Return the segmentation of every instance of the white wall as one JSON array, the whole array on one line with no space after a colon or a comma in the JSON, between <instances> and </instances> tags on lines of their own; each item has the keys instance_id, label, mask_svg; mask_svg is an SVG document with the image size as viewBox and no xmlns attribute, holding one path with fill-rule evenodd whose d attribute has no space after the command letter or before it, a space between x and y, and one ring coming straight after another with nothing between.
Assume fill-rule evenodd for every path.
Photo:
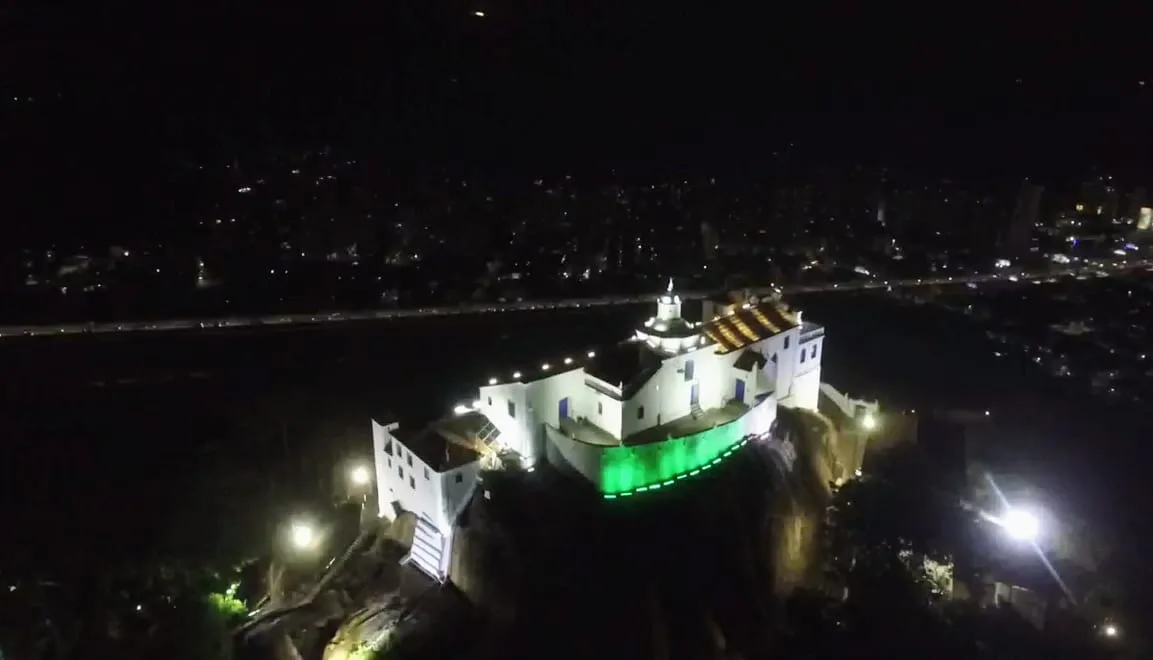
<instances>
[{"instance_id":1,"label":"white wall","mask_svg":"<svg viewBox=\"0 0 1153 660\"><path fill-rule=\"evenodd\" d=\"M573 419L586 414L587 405L586 388L584 384L584 369L578 367L536 380L526 385L526 397L529 415L526 416L530 434L533 439L531 450L521 453L527 458L531 457L534 464L544 446L545 438L543 424L559 426L559 407L562 399L568 398L568 416Z\"/></svg>"},{"instance_id":2,"label":"white wall","mask_svg":"<svg viewBox=\"0 0 1153 660\"><path fill-rule=\"evenodd\" d=\"M373 420L374 462L378 467L377 472L378 499L381 511L391 510L391 503L396 500L404 510L410 511L431 521L445 532L440 475L398 441L390 432L396 425L382 426ZM386 449L391 445L391 455Z\"/></svg>"},{"instance_id":3,"label":"white wall","mask_svg":"<svg viewBox=\"0 0 1153 660\"><path fill-rule=\"evenodd\" d=\"M722 406L734 397L735 391L734 365L743 351L738 350L721 355L714 354L709 360L709 368L702 373L701 392L701 408L706 409Z\"/></svg>"},{"instance_id":4,"label":"white wall","mask_svg":"<svg viewBox=\"0 0 1153 660\"><path fill-rule=\"evenodd\" d=\"M395 518L394 510L391 504L396 498L388 481L388 472L390 468L384 450L385 445L391 438L390 431L394 430L400 426L396 423L381 425L372 419L373 457L377 487L378 511L381 516L391 521Z\"/></svg>"},{"instance_id":5,"label":"white wall","mask_svg":"<svg viewBox=\"0 0 1153 660\"><path fill-rule=\"evenodd\" d=\"M570 438L553 427L545 427L548 440L547 453L549 462L559 467L566 464L579 473L595 487L600 488L600 482L602 459L606 448L592 446Z\"/></svg>"},{"instance_id":6,"label":"white wall","mask_svg":"<svg viewBox=\"0 0 1153 660\"><path fill-rule=\"evenodd\" d=\"M795 378L791 394L784 402L789 405L816 411L818 406L820 386L820 370L819 365L816 369L811 369L806 373Z\"/></svg>"},{"instance_id":7,"label":"white wall","mask_svg":"<svg viewBox=\"0 0 1153 660\"><path fill-rule=\"evenodd\" d=\"M569 417L574 419L582 415L595 422L596 408L584 383L585 377L583 368L576 367L525 383L517 382L479 387L480 409L501 432L500 442L517 452L531 465L541 458L545 439L543 424L559 425L560 400L569 398ZM508 404L510 400L515 405L515 416L509 416Z\"/></svg>"},{"instance_id":8,"label":"white wall","mask_svg":"<svg viewBox=\"0 0 1153 660\"><path fill-rule=\"evenodd\" d=\"M585 384L583 390L584 409L588 411L582 416L598 427L619 439L621 439L623 406L621 401ZM594 378L599 384L604 385L603 381Z\"/></svg>"},{"instance_id":9,"label":"white wall","mask_svg":"<svg viewBox=\"0 0 1153 660\"><path fill-rule=\"evenodd\" d=\"M766 363L762 370L766 378L766 389L776 392L781 399L788 394L796 372L800 334L800 327L790 329L755 344L751 348L759 350L766 359ZM773 355L778 356L775 366L772 360Z\"/></svg>"},{"instance_id":10,"label":"white wall","mask_svg":"<svg viewBox=\"0 0 1153 660\"><path fill-rule=\"evenodd\" d=\"M776 337L780 342L777 388L778 393L790 393L796 377L800 342L800 327L789 330ZM789 345L785 347L786 340Z\"/></svg>"},{"instance_id":11,"label":"white wall","mask_svg":"<svg viewBox=\"0 0 1153 660\"><path fill-rule=\"evenodd\" d=\"M496 427L500 432L499 442L524 456L526 451L531 452L532 440L530 432L525 384L518 382L511 382L496 385L480 387L478 399L480 403L479 409ZM510 417L508 402L514 403L514 415Z\"/></svg>"},{"instance_id":12,"label":"white wall","mask_svg":"<svg viewBox=\"0 0 1153 660\"><path fill-rule=\"evenodd\" d=\"M817 409L820 387L820 366L823 355L823 334L800 344L796 354L795 372L793 383L789 395L791 405L813 410Z\"/></svg>"},{"instance_id":13,"label":"white wall","mask_svg":"<svg viewBox=\"0 0 1153 660\"><path fill-rule=\"evenodd\" d=\"M480 470L480 464L477 460L465 465L446 471L440 475L440 486L442 497L442 522L437 524L443 533L447 533L455 522L456 517L469 500L476 486Z\"/></svg>"},{"instance_id":14,"label":"white wall","mask_svg":"<svg viewBox=\"0 0 1153 660\"><path fill-rule=\"evenodd\" d=\"M660 369L622 406L622 437L656 426L659 420L662 425L691 413L691 389L693 384L699 384L700 407L706 409L717 405L719 393L716 388L720 380L716 376L718 357L713 346L707 346L696 350L664 359ZM693 361L693 379L686 380L686 362ZM643 418L638 418L638 413L643 405L644 411Z\"/></svg>"},{"instance_id":15,"label":"white wall","mask_svg":"<svg viewBox=\"0 0 1153 660\"><path fill-rule=\"evenodd\" d=\"M424 462L394 437L391 432L397 428L397 424L381 425L373 421L374 462L376 466L378 501L381 512L391 520L394 501L398 502L401 508L431 521L443 535L449 536L456 516L471 495L476 483L480 468L478 461L439 473ZM391 456L385 449L391 441Z\"/></svg>"},{"instance_id":16,"label":"white wall","mask_svg":"<svg viewBox=\"0 0 1153 660\"><path fill-rule=\"evenodd\" d=\"M879 414L879 403L876 401L868 401L860 399L855 399L844 394L828 383L821 383L819 389L820 392L825 394L846 416L853 418L858 416L858 410L863 411L859 414Z\"/></svg>"},{"instance_id":17,"label":"white wall","mask_svg":"<svg viewBox=\"0 0 1153 660\"><path fill-rule=\"evenodd\" d=\"M589 445L568 437L551 427L546 427L549 440L547 447L549 461L559 465L567 465L581 474L596 487L600 488L602 475L606 465L617 463L623 457L651 467L653 473L658 473L662 455L675 452L677 443L690 448L700 434L669 440L664 442L624 447L606 447ZM731 422L736 438L768 433L777 415L777 401L772 397L768 397L740 418Z\"/></svg>"}]
</instances>

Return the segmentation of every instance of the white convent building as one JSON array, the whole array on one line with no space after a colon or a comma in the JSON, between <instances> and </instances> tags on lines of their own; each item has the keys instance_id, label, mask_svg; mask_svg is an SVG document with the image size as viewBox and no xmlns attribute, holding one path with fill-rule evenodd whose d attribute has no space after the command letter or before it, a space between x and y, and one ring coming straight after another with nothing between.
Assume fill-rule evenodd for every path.
<instances>
[{"instance_id":1,"label":"white convent building","mask_svg":"<svg viewBox=\"0 0 1153 660\"><path fill-rule=\"evenodd\" d=\"M778 404L817 409L824 328L805 321L778 299L736 295L702 302L702 323L683 319L680 299L669 284L668 291L657 298L656 314L636 330L633 337L605 349L570 355L526 369L491 376L470 407L458 406L457 414L411 434L393 424L373 423L374 457L380 511L385 518L410 510L418 520L410 561L437 579L445 579L454 521L473 494L480 470L514 463L530 470L543 460L583 477L608 498L627 497L689 477L726 456L749 438L766 435L776 418Z\"/></svg>"}]
</instances>

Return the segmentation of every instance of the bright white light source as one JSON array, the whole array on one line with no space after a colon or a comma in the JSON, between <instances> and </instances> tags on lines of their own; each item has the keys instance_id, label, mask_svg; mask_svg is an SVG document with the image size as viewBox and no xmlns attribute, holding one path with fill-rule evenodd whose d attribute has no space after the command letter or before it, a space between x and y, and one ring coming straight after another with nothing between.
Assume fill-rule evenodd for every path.
<instances>
[{"instance_id":1,"label":"bright white light source","mask_svg":"<svg viewBox=\"0 0 1153 660\"><path fill-rule=\"evenodd\" d=\"M543 371L547 371L550 369L550 365L548 363L544 363L541 368Z\"/></svg>"},{"instance_id":2,"label":"bright white light source","mask_svg":"<svg viewBox=\"0 0 1153 660\"><path fill-rule=\"evenodd\" d=\"M1001 525L1012 538L1025 541L1032 541L1036 539L1040 530L1040 524L1038 518L1031 512L1020 509L1009 509L1001 519Z\"/></svg>"},{"instance_id":3,"label":"bright white light source","mask_svg":"<svg viewBox=\"0 0 1153 660\"><path fill-rule=\"evenodd\" d=\"M474 16L479 17L485 17L485 12L483 11L477 10L479 11L474 11Z\"/></svg>"},{"instance_id":4,"label":"bright white light source","mask_svg":"<svg viewBox=\"0 0 1153 660\"><path fill-rule=\"evenodd\" d=\"M305 550L313 548L316 543L316 535L312 526L305 523L298 522L292 524L291 531L291 540L292 544L296 549Z\"/></svg>"},{"instance_id":5,"label":"bright white light source","mask_svg":"<svg viewBox=\"0 0 1153 660\"><path fill-rule=\"evenodd\" d=\"M516 379L520 379L522 375L521 372L518 371L513 373L513 378Z\"/></svg>"},{"instance_id":6,"label":"bright white light source","mask_svg":"<svg viewBox=\"0 0 1153 660\"><path fill-rule=\"evenodd\" d=\"M573 361L571 357L565 357L564 360L564 364L568 365L572 363Z\"/></svg>"},{"instance_id":7,"label":"bright white light source","mask_svg":"<svg viewBox=\"0 0 1153 660\"><path fill-rule=\"evenodd\" d=\"M478 398L478 400L474 400L472 403L472 409L475 410L479 410L481 406L481 402Z\"/></svg>"},{"instance_id":8,"label":"bright white light source","mask_svg":"<svg viewBox=\"0 0 1153 660\"><path fill-rule=\"evenodd\" d=\"M356 466L350 473L350 478L353 484L360 486L368 485L371 479L371 474L367 467L363 466Z\"/></svg>"},{"instance_id":9,"label":"bright white light source","mask_svg":"<svg viewBox=\"0 0 1153 660\"><path fill-rule=\"evenodd\" d=\"M862 427L866 430L872 430L876 429L877 425L877 421L875 416L871 413L866 413L861 422Z\"/></svg>"},{"instance_id":10,"label":"bright white light source","mask_svg":"<svg viewBox=\"0 0 1153 660\"><path fill-rule=\"evenodd\" d=\"M456 415L463 415L469 412L470 410L468 407L462 404L459 404L454 407L453 412Z\"/></svg>"},{"instance_id":11,"label":"bright white light source","mask_svg":"<svg viewBox=\"0 0 1153 660\"><path fill-rule=\"evenodd\" d=\"M590 359L595 357L596 355L595 351L590 351L587 353L587 357L590 358Z\"/></svg>"},{"instance_id":12,"label":"bright white light source","mask_svg":"<svg viewBox=\"0 0 1153 660\"><path fill-rule=\"evenodd\" d=\"M1103 634L1107 637L1111 638L1115 638L1119 636L1119 631L1118 627L1114 624L1109 623L1105 625L1102 629Z\"/></svg>"},{"instance_id":13,"label":"bright white light source","mask_svg":"<svg viewBox=\"0 0 1153 660\"><path fill-rule=\"evenodd\" d=\"M489 385L496 385L498 381L497 378L490 378L488 382Z\"/></svg>"}]
</instances>

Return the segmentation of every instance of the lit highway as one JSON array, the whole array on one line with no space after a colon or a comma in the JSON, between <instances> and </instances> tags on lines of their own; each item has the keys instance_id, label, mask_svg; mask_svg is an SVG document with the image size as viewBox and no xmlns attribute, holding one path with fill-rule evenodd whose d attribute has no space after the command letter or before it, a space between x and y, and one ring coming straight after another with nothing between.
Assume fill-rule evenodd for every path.
<instances>
[{"instance_id":1,"label":"lit highway","mask_svg":"<svg viewBox=\"0 0 1153 660\"><path fill-rule=\"evenodd\" d=\"M269 315L139 321L70 323L57 325L28 325L0 326L0 339L6 338L115 333L208 330L390 320L510 312L562 310L647 303L652 301L654 294L572 299L477 303L408 309L381 309L334 311ZM994 283L1010 283L1054 281L1060 278L1086 278L1119 275L1138 269L1153 269L1153 261L1138 261L1108 269L1081 267L1034 273L1011 273L1001 272L964 276L952 276L899 280L874 280L813 285L786 286L780 291L785 295L838 291L855 291ZM702 299L717 292L677 292L685 300ZM772 288L752 289L758 294L769 294Z\"/></svg>"}]
</instances>

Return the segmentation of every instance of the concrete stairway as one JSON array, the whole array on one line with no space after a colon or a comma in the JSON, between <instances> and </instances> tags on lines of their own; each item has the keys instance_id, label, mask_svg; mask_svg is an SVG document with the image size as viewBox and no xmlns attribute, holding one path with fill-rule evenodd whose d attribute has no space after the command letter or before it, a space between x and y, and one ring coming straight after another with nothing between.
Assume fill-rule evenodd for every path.
<instances>
[{"instance_id":1,"label":"concrete stairway","mask_svg":"<svg viewBox=\"0 0 1153 660\"><path fill-rule=\"evenodd\" d=\"M401 562L412 564L427 575L438 581L443 581L445 576L449 557L448 539L443 536L431 522L423 518L418 518L414 531L412 545L408 554Z\"/></svg>"}]
</instances>

